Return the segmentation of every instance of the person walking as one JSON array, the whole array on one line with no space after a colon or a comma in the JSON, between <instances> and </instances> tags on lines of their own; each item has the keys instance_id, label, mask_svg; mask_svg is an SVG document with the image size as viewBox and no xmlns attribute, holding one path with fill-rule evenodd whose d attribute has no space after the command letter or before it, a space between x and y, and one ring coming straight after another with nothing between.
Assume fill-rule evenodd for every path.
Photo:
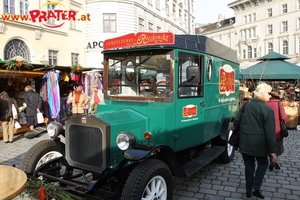
<instances>
[{"instance_id":1,"label":"person walking","mask_svg":"<svg viewBox=\"0 0 300 200\"><path fill-rule=\"evenodd\" d=\"M68 96L67 103L71 105L69 106L72 106L72 115L84 114L84 110L89 102L89 100L90 98L86 96L86 95L83 91L83 86L81 82L76 82L74 88L74 89Z\"/></svg>"},{"instance_id":2,"label":"person walking","mask_svg":"<svg viewBox=\"0 0 300 200\"><path fill-rule=\"evenodd\" d=\"M92 114L98 113L97 112L97 106L103 99L103 95L102 91L98 89L98 85L93 85L92 88L93 88L90 104L90 109Z\"/></svg>"},{"instance_id":3,"label":"person walking","mask_svg":"<svg viewBox=\"0 0 300 200\"><path fill-rule=\"evenodd\" d=\"M26 111L27 122L27 126L29 126L30 130L33 130L36 125L37 127L37 113L41 111L40 110L42 104L42 100L40 95L36 92L33 89L30 85L27 85L24 89L26 93L24 95L24 101L26 104Z\"/></svg>"},{"instance_id":4,"label":"person walking","mask_svg":"<svg viewBox=\"0 0 300 200\"><path fill-rule=\"evenodd\" d=\"M5 101L6 108L4 108L6 113L6 119L2 119L3 140L4 142L5 143L11 143L13 142L14 134L14 125L15 123L14 118L16 118L18 117L13 114L17 115L17 109L16 111L17 105L17 103L15 99L9 96L7 92L4 91L0 93L0 99L4 101ZM15 109L14 113L13 110L14 109ZM14 105L14 108L13 107Z\"/></svg>"},{"instance_id":5,"label":"person walking","mask_svg":"<svg viewBox=\"0 0 300 200\"><path fill-rule=\"evenodd\" d=\"M265 103L270 100L270 92L272 91L272 87L265 83L261 83L256 88L254 92L254 98L244 105L245 107L239 110L234 120L234 128L240 127L239 150L241 152L245 167L246 193L247 198L251 198L251 194L259 198L264 199L264 197L261 193L260 190L268 165L268 156L270 153L273 162L277 162L276 150L274 113L271 107ZM255 159L257 162L257 168L255 168Z\"/></svg>"},{"instance_id":6,"label":"person walking","mask_svg":"<svg viewBox=\"0 0 300 200\"><path fill-rule=\"evenodd\" d=\"M276 152L277 158L284 152L283 139L283 138L280 133L281 132L280 121L281 120L283 120L286 124L288 118L284 108L284 106L280 101L280 94L274 91L272 92L271 93L271 97L270 99L267 103L273 110L275 118L275 135L277 147L277 151ZM273 163L272 161L272 157L270 155L269 160L269 170L272 171L275 167L275 169L280 170L280 166L279 166L278 162Z\"/></svg>"}]
</instances>

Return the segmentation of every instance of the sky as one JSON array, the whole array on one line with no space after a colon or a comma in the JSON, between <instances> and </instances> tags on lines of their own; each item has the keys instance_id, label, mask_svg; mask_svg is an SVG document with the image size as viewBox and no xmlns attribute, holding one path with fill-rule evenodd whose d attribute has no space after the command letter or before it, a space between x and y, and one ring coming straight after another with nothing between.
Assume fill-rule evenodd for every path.
<instances>
[{"instance_id":1,"label":"sky","mask_svg":"<svg viewBox=\"0 0 300 200\"><path fill-rule=\"evenodd\" d=\"M194 0L195 23L206 24L219 21L218 20L218 15L222 13L225 17L225 19L229 18L234 17L234 13L233 9L232 9L227 6L230 2L231 3L235 2L235 0Z\"/></svg>"}]
</instances>

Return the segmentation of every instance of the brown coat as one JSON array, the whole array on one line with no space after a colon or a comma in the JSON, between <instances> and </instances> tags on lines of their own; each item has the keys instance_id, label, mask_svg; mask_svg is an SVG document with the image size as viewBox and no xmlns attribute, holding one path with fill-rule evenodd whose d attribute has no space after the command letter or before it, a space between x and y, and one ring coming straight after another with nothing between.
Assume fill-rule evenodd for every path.
<instances>
[{"instance_id":1,"label":"brown coat","mask_svg":"<svg viewBox=\"0 0 300 200\"><path fill-rule=\"evenodd\" d=\"M82 92L80 95L79 102L77 103L75 103L75 93L73 92L71 92L68 97L67 102L69 104L71 104L72 108L72 113L75 114L83 114L87 104L89 103L89 100L85 94L85 93Z\"/></svg>"}]
</instances>

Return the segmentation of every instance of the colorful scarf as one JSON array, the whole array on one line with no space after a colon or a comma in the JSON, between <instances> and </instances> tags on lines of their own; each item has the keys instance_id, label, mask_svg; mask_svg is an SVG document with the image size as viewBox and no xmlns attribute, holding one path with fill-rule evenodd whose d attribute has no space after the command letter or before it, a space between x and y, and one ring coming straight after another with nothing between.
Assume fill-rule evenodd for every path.
<instances>
[{"instance_id":1,"label":"colorful scarf","mask_svg":"<svg viewBox=\"0 0 300 200\"><path fill-rule=\"evenodd\" d=\"M98 96L98 91L94 91L94 102L95 104L99 104L100 102L100 100Z\"/></svg>"},{"instance_id":2,"label":"colorful scarf","mask_svg":"<svg viewBox=\"0 0 300 200\"><path fill-rule=\"evenodd\" d=\"M75 94L75 103L78 103L79 102L80 96L82 92L80 91L75 90L74 92Z\"/></svg>"}]
</instances>

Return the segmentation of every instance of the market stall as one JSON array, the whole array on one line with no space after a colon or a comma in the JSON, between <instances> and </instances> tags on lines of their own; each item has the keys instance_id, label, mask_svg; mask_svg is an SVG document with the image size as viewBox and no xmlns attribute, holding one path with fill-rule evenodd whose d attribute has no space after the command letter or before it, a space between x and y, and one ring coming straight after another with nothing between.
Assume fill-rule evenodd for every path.
<instances>
[{"instance_id":1,"label":"market stall","mask_svg":"<svg viewBox=\"0 0 300 200\"><path fill-rule=\"evenodd\" d=\"M244 83L240 88L240 92L245 96L251 97L251 92L260 81L264 81L271 85L272 85L273 90L281 94L281 100L285 106L285 110L288 116L288 120L287 125L288 128L296 128L299 123L299 87L298 80L300 77L300 67L292 63L285 61L290 58L275 52L270 52L270 53L258 59L260 62L250 67L245 69L240 72L240 80ZM250 89L250 92L247 90Z\"/></svg>"}]
</instances>

